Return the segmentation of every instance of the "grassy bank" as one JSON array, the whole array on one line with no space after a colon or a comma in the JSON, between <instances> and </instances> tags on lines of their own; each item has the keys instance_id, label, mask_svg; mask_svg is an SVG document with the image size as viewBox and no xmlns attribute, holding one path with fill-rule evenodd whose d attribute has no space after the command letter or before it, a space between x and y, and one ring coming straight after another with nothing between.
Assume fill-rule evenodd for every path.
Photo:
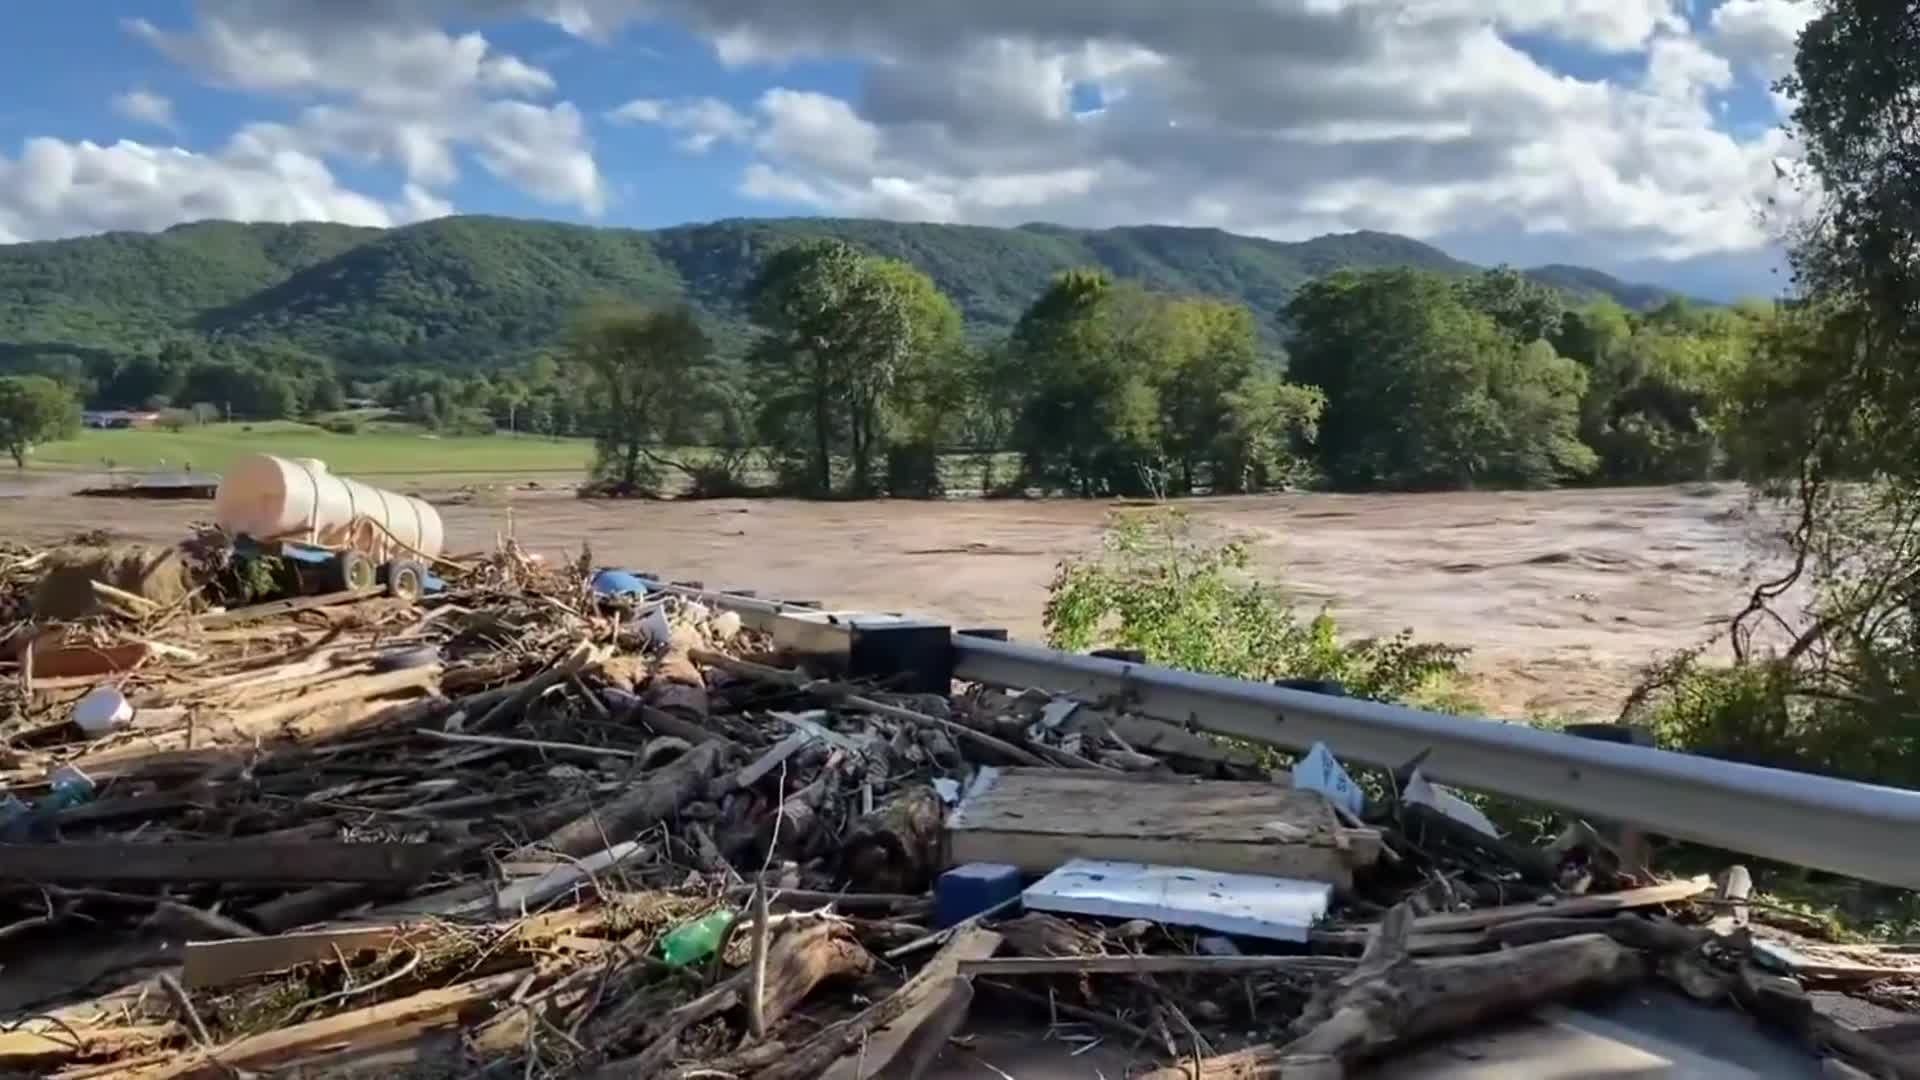
<instances>
[{"instance_id":1,"label":"grassy bank","mask_svg":"<svg viewBox=\"0 0 1920 1080\"><path fill-rule=\"evenodd\" d=\"M76 438L34 448L30 461L33 469L77 471L180 469L187 467L217 473L242 456L257 453L322 459L337 473L368 476L479 473L507 474L555 472L581 476L592 458L593 447L588 440L507 435L443 436L400 425L386 425L352 434L338 434L310 424L278 421L247 424L210 424L178 430L85 430Z\"/></svg>"},{"instance_id":2,"label":"grassy bank","mask_svg":"<svg viewBox=\"0 0 1920 1080\"><path fill-rule=\"evenodd\" d=\"M237 458L254 453L319 458L337 473L366 477L508 477L553 474L557 482L583 479L595 453L591 440L518 435L441 435L407 423L368 421L354 434L339 434L313 424L290 421L254 423L216 423L169 431L156 429L84 430L76 438L36 447L29 460L30 470L76 472L176 470L188 468L218 474ZM982 476L977 455L948 454L940 462L941 478L952 493L976 493ZM742 478L752 485L772 486L778 479L756 463ZM996 476L1011 476L1019 466L1016 454L996 454ZM669 469L663 475L666 494L683 493L685 478ZM679 451L697 460L701 451Z\"/></svg>"}]
</instances>

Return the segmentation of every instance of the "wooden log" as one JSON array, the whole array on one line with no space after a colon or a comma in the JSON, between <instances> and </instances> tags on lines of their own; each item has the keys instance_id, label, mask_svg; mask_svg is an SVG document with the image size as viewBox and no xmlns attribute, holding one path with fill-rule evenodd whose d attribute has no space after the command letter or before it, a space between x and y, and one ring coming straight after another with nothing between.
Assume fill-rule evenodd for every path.
<instances>
[{"instance_id":1,"label":"wooden log","mask_svg":"<svg viewBox=\"0 0 1920 1080\"><path fill-rule=\"evenodd\" d=\"M1545 916L1491 926L1482 933L1489 944L1524 945L1584 934L1602 933L1629 947L1656 953L1686 953L1697 949L1712 939L1709 933L1664 920L1643 918L1634 914L1620 913L1608 919Z\"/></svg>"},{"instance_id":2,"label":"wooden log","mask_svg":"<svg viewBox=\"0 0 1920 1080\"><path fill-rule=\"evenodd\" d=\"M772 1029L818 986L831 979L863 976L873 971L874 959L854 936L850 928L840 924L830 922L821 924L826 933L808 933L809 927L785 934L774 941L767 955L764 989L761 1002L761 1013L768 1029Z\"/></svg>"},{"instance_id":3,"label":"wooden log","mask_svg":"<svg viewBox=\"0 0 1920 1080\"><path fill-rule=\"evenodd\" d=\"M476 721L471 726L483 729L516 716L548 689L596 667L605 654L584 638L565 656L552 667L512 688L510 692Z\"/></svg>"},{"instance_id":4,"label":"wooden log","mask_svg":"<svg viewBox=\"0 0 1920 1080\"><path fill-rule=\"evenodd\" d=\"M737 743L723 733L713 730L702 723L690 720L642 702L636 705L626 715L625 722L630 723L637 720L661 734L681 738L695 745L707 742L718 742L731 747L737 747Z\"/></svg>"},{"instance_id":5,"label":"wooden log","mask_svg":"<svg viewBox=\"0 0 1920 1080\"><path fill-rule=\"evenodd\" d=\"M1352 973L1316 994L1290 1028L1294 1038L1284 1046L1262 1045L1234 1054L1201 1060L1197 1070L1183 1063L1149 1075L1151 1080L1212 1080L1328 1071L1385 1055L1401 1045L1430 1036L1461 1031L1506 1014L1521 1013L1538 1004L1622 987L1645 977L1647 969L1640 953L1598 933L1531 944L1493 954L1413 961L1405 948L1414 921L1409 907L1400 904L1384 919L1380 933Z\"/></svg>"},{"instance_id":6,"label":"wooden log","mask_svg":"<svg viewBox=\"0 0 1920 1080\"><path fill-rule=\"evenodd\" d=\"M228 841L222 842L0 844L0 880L19 882L85 883L110 881L245 883L324 882L407 883L426 877L456 850L448 845L388 843L307 843L288 845Z\"/></svg>"},{"instance_id":7,"label":"wooden log","mask_svg":"<svg viewBox=\"0 0 1920 1080\"><path fill-rule=\"evenodd\" d=\"M607 747L598 747L581 744L445 732L430 728L417 728L415 734L436 741L459 744L497 747L504 749L531 750L541 753L581 757L595 760L610 757L633 759L641 756L636 751Z\"/></svg>"},{"instance_id":8,"label":"wooden log","mask_svg":"<svg viewBox=\"0 0 1920 1080\"><path fill-rule=\"evenodd\" d=\"M584 856L605 848L608 843L625 841L671 815L696 798L730 760L725 747L715 742L698 746L673 763L641 779L629 792L598 808L587 811L546 837L542 845L575 856Z\"/></svg>"},{"instance_id":9,"label":"wooden log","mask_svg":"<svg viewBox=\"0 0 1920 1080\"><path fill-rule=\"evenodd\" d=\"M916 999L907 1004L898 1017L869 1033L859 1053L840 1057L823 1075L820 1080L864 1080L884 1076L892 1080L912 1080L920 1074L964 1023L973 998L972 982L959 969L969 962L985 961L1000 945L1000 936L992 932L975 928L955 937L946 948L936 954L909 985L920 984L914 991Z\"/></svg>"},{"instance_id":10,"label":"wooden log","mask_svg":"<svg viewBox=\"0 0 1920 1080\"><path fill-rule=\"evenodd\" d=\"M840 846L840 878L857 891L917 893L928 888L941 867L942 830L945 823L945 805L930 786L916 785L903 791L883 807L853 822Z\"/></svg>"},{"instance_id":11,"label":"wooden log","mask_svg":"<svg viewBox=\"0 0 1920 1080\"><path fill-rule=\"evenodd\" d=\"M906 984L851 1019L829 1026L798 1046L786 1058L758 1075L755 1080L812 1080L830 1075L839 1080L855 1076L850 1072L828 1072L864 1043L873 1047L875 1033L897 1023L910 1038L911 1027L926 1022L956 979L960 960L983 958L999 946L999 936L976 928L950 941ZM881 1045L892 1043L896 1054L906 1040L887 1039ZM929 999L936 999L932 1006L925 1006Z\"/></svg>"},{"instance_id":12,"label":"wooden log","mask_svg":"<svg viewBox=\"0 0 1920 1080\"><path fill-rule=\"evenodd\" d=\"M1413 919L1412 932L1416 934L1442 934L1485 929L1507 923L1544 917L1566 917L1598 915L1686 901L1709 891L1713 887L1709 877L1699 877L1611 893L1567 898L1554 903L1514 904L1468 911L1436 914ZM1380 923L1331 929L1316 932L1316 940L1336 941L1349 934L1358 934L1353 940L1364 940L1379 930Z\"/></svg>"}]
</instances>

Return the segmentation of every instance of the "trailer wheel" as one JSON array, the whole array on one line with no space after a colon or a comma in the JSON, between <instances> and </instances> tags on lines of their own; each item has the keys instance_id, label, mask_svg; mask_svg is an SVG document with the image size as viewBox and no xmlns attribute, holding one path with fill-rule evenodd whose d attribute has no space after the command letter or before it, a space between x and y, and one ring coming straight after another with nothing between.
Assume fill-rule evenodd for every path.
<instances>
[{"instance_id":1,"label":"trailer wheel","mask_svg":"<svg viewBox=\"0 0 1920 1080\"><path fill-rule=\"evenodd\" d=\"M329 585L335 591L359 591L374 588L377 583L377 570L373 562L363 553L356 551L341 551L328 565Z\"/></svg>"},{"instance_id":2,"label":"trailer wheel","mask_svg":"<svg viewBox=\"0 0 1920 1080\"><path fill-rule=\"evenodd\" d=\"M424 593L426 572L424 566L419 562L407 560L396 560L388 565L386 572L386 586L388 595L410 601L417 600Z\"/></svg>"}]
</instances>

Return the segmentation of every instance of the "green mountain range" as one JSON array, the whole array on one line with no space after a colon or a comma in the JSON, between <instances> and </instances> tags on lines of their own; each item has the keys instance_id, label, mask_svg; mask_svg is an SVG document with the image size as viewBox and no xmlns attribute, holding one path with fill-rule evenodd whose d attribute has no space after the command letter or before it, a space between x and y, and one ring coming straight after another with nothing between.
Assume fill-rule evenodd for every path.
<instances>
[{"instance_id":1,"label":"green mountain range","mask_svg":"<svg viewBox=\"0 0 1920 1080\"><path fill-rule=\"evenodd\" d=\"M1360 232L1285 244L1207 229L1148 226L1089 231L1046 225L998 228L833 219L742 219L656 230L615 229L491 217L453 217L387 230L324 224L194 223L153 234L121 233L0 247L0 360L37 354L148 351L183 333L257 346L288 346L332 356L346 366L364 369L400 364L484 365L521 359L553 343L584 304L600 299L689 303L706 316L722 349L736 350L748 337L742 294L767 252L801 238L832 235L919 266L960 305L971 333L984 337L1004 331L1058 270L1093 264L1160 290L1243 301L1271 326L1288 297L1302 282L1337 268L1397 266L1464 272L1474 268L1418 241L1386 233ZM1541 281L1580 296L1609 296L1634 309L1658 305L1667 293L1578 267L1554 266L1527 273Z\"/></svg>"}]
</instances>

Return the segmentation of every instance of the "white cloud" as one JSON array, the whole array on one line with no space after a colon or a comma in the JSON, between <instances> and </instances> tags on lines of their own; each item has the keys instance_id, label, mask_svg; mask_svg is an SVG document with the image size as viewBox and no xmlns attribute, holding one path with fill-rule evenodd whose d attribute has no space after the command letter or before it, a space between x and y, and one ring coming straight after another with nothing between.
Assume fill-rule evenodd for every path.
<instances>
[{"instance_id":1,"label":"white cloud","mask_svg":"<svg viewBox=\"0 0 1920 1080\"><path fill-rule=\"evenodd\" d=\"M536 96L556 88L552 75L513 56L495 52L485 36L471 32L456 37L429 24L361 17L347 4L338 18L314 24L319 12L300 16L281 5L222 0L202 6L200 20L189 30L168 32L141 18L126 21L127 29L172 59L218 85L251 91L341 94L382 105L436 103L477 92Z\"/></svg>"},{"instance_id":2,"label":"white cloud","mask_svg":"<svg viewBox=\"0 0 1920 1080\"><path fill-rule=\"evenodd\" d=\"M124 140L107 146L42 137L28 140L16 161L0 155L0 240L45 239L111 230L154 230L181 222L215 218L245 221L325 221L384 226L445 210L410 197L398 206L341 187L323 162L304 154L240 142L213 156Z\"/></svg>"},{"instance_id":3,"label":"white cloud","mask_svg":"<svg viewBox=\"0 0 1920 1080\"><path fill-rule=\"evenodd\" d=\"M748 138L754 129L753 119L714 97L678 100L636 99L608 112L606 118L616 124L652 124L662 126L681 133L680 148L692 154L704 154L718 142L740 142Z\"/></svg>"},{"instance_id":4,"label":"white cloud","mask_svg":"<svg viewBox=\"0 0 1920 1080\"><path fill-rule=\"evenodd\" d=\"M116 113L135 122L168 129L174 128L173 103L167 97L144 89L137 88L115 95L111 100L110 105Z\"/></svg>"},{"instance_id":5,"label":"white cloud","mask_svg":"<svg viewBox=\"0 0 1920 1080\"><path fill-rule=\"evenodd\" d=\"M526 99L543 97L558 88L551 73L509 53L500 52L478 31L452 35L430 19L454 13L460 5L427 3L403 7L351 0L315 5L296 0L202 0L195 23L183 30L164 30L141 18L127 21L128 30L211 83L242 90L322 99L301 109L291 123L254 123L242 129L239 138L320 158L344 158L361 164L396 164L432 207L447 204L437 190L458 181L463 150L487 171L542 202L599 214L606 205L606 188L592 153L592 142L577 108L567 101L545 106Z\"/></svg>"},{"instance_id":6,"label":"white cloud","mask_svg":"<svg viewBox=\"0 0 1920 1080\"><path fill-rule=\"evenodd\" d=\"M522 102L500 101L487 105L472 135L480 161L489 171L544 202L574 205L591 214L600 214L606 206L606 190L585 133L584 121L577 109L567 102L548 108Z\"/></svg>"},{"instance_id":7,"label":"white cloud","mask_svg":"<svg viewBox=\"0 0 1920 1080\"><path fill-rule=\"evenodd\" d=\"M1726 59L1708 50L1697 40L1689 36L1672 35L1658 37L1652 42L1647 59L1646 86L1651 93L1670 101L1698 106L1707 92L1727 89L1733 82L1732 68Z\"/></svg>"},{"instance_id":8,"label":"white cloud","mask_svg":"<svg viewBox=\"0 0 1920 1080\"><path fill-rule=\"evenodd\" d=\"M1735 63L1769 81L1790 72L1799 33L1818 14L1815 5L1807 0L1726 0L1710 17L1711 38L1720 52Z\"/></svg>"},{"instance_id":9,"label":"white cloud","mask_svg":"<svg viewBox=\"0 0 1920 1080\"><path fill-rule=\"evenodd\" d=\"M132 23L132 31L214 83L296 98L299 110L285 123L249 125L234 141L319 160L395 167L410 185L405 212L429 212L473 163L545 202L595 212L607 199L586 123L551 72L498 49L488 35L503 20L538 17L611 51L635 48L619 31L633 22L668 23L700 37L719 60L765 80L751 105L705 97L640 97L601 114L610 125L659 125L689 154L728 144L750 155L737 189L752 199L831 212L1002 224L1041 219L1088 226L1150 222L1201 224L1287 238L1366 227L1429 237L1478 236L1553 258L1700 258L1761 249L1770 238L1756 211L1775 183L1770 158L1793 153L1779 133L1737 135L1718 127L1728 101L1755 94L1754 78L1782 71L1810 5L1782 0L1452 0L1208 0L1203 15L1164 0L976 0L971 4L874 4L867 0L408 0L201 0L184 29ZM854 63L862 75L857 92L831 94L792 85L781 64L815 56ZM1610 54L1614 78L1577 77L1546 62L1570 52Z\"/></svg>"},{"instance_id":10,"label":"white cloud","mask_svg":"<svg viewBox=\"0 0 1920 1080\"><path fill-rule=\"evenodd\" d=\"M808 55L847 56L868 64L863 90L853 99L783 88L765 92L754 111L756 159L739 186L748 197L831 212L1003 224L1039 219L1094 226L1148 221L1209 225L1288 238L1366 227L1432 237L1477 231L1513 237L1561 237L1569 250L1672 259L1763 248L1771 238L1758 212L1775 179L1768 159L1791 150L1778 133L1743 139L1715 127L1717 96L1736 91L1734 63L1720 41L1695 38L1675 0L1218 0L1202 20L1149 0L986 0L970 5L871 5L855 0L658 0L651 6L706 34L725 62L760 65ZM1641 77L1600 81L1562 74L1512 43L1521 33L1645 56ZM637 5L580 0L574 11L603 33L638 11ZM665 103L642 102L624 119L676 126ZM1075 88L1093 91L1103 108L1074 116ZM1737 28L1745 17L1737 7L1719 21Z\"/></svg>"}]
</instances>

